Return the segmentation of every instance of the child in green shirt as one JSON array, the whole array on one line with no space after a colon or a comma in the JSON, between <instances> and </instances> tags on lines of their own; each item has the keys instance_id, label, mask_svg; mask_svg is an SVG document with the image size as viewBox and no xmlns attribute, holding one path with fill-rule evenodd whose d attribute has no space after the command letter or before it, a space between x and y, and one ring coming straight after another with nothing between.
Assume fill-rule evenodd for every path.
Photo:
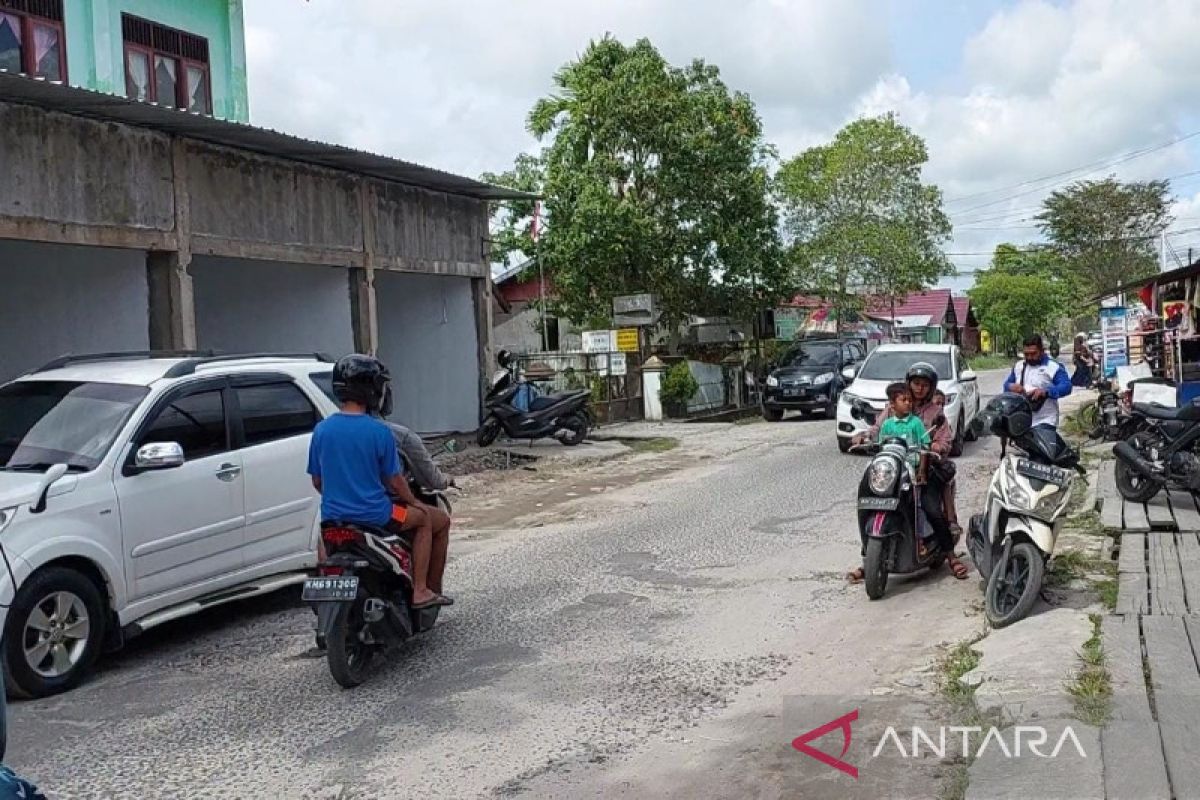
<instances>
[{"instance_id":1,"label":"child in green shirt","mask_svg":"<svg viewBox=\"0 0 1200 800\"><path fill-rule=\"evenodd\" d=\"M931 440L922 420L912 413L913 397L911 391L906 383L898 382L888 386L887 393L892 415L885 420L879 430L879 442L882 443L890 438L901 438L911 447L917 445L928 448ZM918 460L917 454L913 453L908 457L915 467Z\"/></svg>"}]
</instances>

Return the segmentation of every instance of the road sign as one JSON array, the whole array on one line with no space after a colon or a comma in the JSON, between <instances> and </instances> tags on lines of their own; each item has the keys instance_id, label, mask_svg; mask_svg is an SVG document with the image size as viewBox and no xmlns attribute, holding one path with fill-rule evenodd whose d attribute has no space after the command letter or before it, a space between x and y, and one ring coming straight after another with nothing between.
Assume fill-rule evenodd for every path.
<instances>
[{"instance_id":1,"label":"road sign","mask_svg":"<svg viewBox=\"0 0 1200 800\"><path fill-rule=\"evenodd\" d=\"M616 350L616 331L584 331L582 334L582 348L585 353L607 353Z\"/></svg>"},{"instance_id":2,"label":"road sign","mask_svg":"<svg viewBox=\"0 0 1200 800\"><path fill-rule=\"evenodd\" d=\"M657 324L658 316L653 296L649 294L639 294L637 295L618 296L613 299L613 320L615 325L630 326L647 326Z\"/></svg>"},{"instance_id":3,"label":"road sign","mask_svg":"<svg viewBox=\"0 0 1200 800\"><path fill-rule=\"evenodd\" d=\"M613 376L625 376L627 373L627 360L625 352L614 352L609 357L609 374Z\"/></svg>"},{"instance_id":4,"label":"road sign","mask_svg":"<svg viewBox=\"0 0 1200 800\"><path fill-rule=\"evenodd\" d=\"M623 352L637 352L639 349L639 333L637 328L626 328L616 331L616 350Z\"/></svg>"}]
</instances>

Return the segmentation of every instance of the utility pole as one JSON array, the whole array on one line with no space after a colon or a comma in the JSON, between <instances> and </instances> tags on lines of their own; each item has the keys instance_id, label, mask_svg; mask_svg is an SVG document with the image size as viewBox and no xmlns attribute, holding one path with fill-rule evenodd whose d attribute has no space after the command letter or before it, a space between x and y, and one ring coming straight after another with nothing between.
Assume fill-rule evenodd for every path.
<instances>
[{"instance_id":1,"label":"utility pole","mask_svg":"<svg viewBox=\"0 0 1200 800\"><path fill-rule=\"evenodd\" d=\"M1167 240L1165 230L1160 235L1160 271L1166 271L1167 267Z\"/></svg>"},{"instance_id":2,"label":"utility pole","mask_svg":"<svg viewBox=\"0 0 1200 800\"><path fill-rule=\"evenodd\" d=\"M536 201L531 229L534 246L534 257L538 264L539 278L539 295L542 347L542 352L548 352L548 334L546 318L546 306L544 269L540 253L540 237L539 233L540 201Z\"/></svg>"}]
</instances>

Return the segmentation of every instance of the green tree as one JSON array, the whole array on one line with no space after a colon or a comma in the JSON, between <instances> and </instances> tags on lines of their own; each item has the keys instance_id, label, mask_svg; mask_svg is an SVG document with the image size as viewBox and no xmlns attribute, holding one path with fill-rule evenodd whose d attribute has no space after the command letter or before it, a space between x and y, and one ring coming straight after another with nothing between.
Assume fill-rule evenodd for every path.
<instances>
[{"instance_id":1,"label":"green tree","mask_svg":"<svg viewBox=\"0 0 1200 800\"><path fill-rule=\"evenodd\" d=\"M1124 183L1110 177L1102 180L1078 182L1062 190L1053 192L1045 201L1037 220L1042 232L1062 258L1071 275L1074 300L1081 302L1157 271L1157 253L1159 237L1172 220L1168 182L1162 180Z\"/></svg>"},{"instance_id":2,"label":"green tree","mask_svg":"<svg viewBox=\"0 0 1200 800\"><path fill-rule=\"evenodd\" d=\"M534 257L536 248L532 233L533 220L537 201L530 199L517 199L494 204L491 210L490 251L493 262L507 265L514 260L524 261ZM484 173L480 178L485 182L514 189L534 195L541 195L544 182L544 170L539 156L523 153L517 156L511 169L500 173ZM544 227L545 219L539 221L539 231Z\"/></svg>"},{"instance_id":3,"label":"green tree","mask_svg":"<svg viewBox=\"0 0 1200 800\"><path fill-rule=\"evenodd\" d=\"M929 158L924 141L890 115L860 119L845 126L830 144L810 148L784 164L776 177L776 188L784 210L789 259L801 288L833 302L840 320L846 312L861 309L865 293L877 293L895 299L928 286L954 271L939 247L950 237L951 225L942 210L942 196L938 187L921 182L921 169Z\"/></svg>"},{"instance_id":4,"label":"green tree","mask_svg":"<svg viewBox=\"0 0 1200 800\"><path fill-rule=\"evenodd\" d=\"M666 324L678 323L693 313L731 310L770 303L786 291L777 238L777 218L768 193L767 165L771 152L762 137L760 120L749 96L727 90L716 67L697 60L683 69L669 65L647 39L628 46L608 36L591 44L578 60L567 64L554 76L555 94L537 101L529 116L529 129L545 146L537 160L543 179L545 230L538 246L547 276L554 281L556 312L577 321L609 316L613 296L647 291L656 295ZM527 209L517 208L517 231Z\"/></svg>"},{"instance_id":5,"label":"green tree","mask_svg":"<svg viewBox=\"0 0 1200 800\"><path fill-rule=\"evenodd\" d=\"M981 326L993 335L997 349L1012 349L1021 338L1032 332L1043 332L1052 328L1062 314L1063 307L1062 288L1053 278L1037 273L1015 273L993 268L978 275L974 286L968 291Z\"/></svg>"}]
</instances>

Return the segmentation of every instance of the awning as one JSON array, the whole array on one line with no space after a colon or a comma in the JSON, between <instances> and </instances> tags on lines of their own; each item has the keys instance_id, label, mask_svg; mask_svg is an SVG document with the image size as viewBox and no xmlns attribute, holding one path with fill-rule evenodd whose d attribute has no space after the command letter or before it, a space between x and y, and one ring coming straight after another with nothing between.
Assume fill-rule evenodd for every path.
<instances>
[{"instance_id":1,"label":"awning","mask_svg":"<svg viewBox=\"0 0 1200 800\"><path fill-rule=\"evenodd\" d=\"M1105 291L1089 299L1094 302L1123 293L1134 292L1143 287L1154 284L1165 284L1174 283L1200 275L1200 259L1187 266L1168 271L1155 274L1142 279L1133 281Z\"/></svg>"}]
</instances>

